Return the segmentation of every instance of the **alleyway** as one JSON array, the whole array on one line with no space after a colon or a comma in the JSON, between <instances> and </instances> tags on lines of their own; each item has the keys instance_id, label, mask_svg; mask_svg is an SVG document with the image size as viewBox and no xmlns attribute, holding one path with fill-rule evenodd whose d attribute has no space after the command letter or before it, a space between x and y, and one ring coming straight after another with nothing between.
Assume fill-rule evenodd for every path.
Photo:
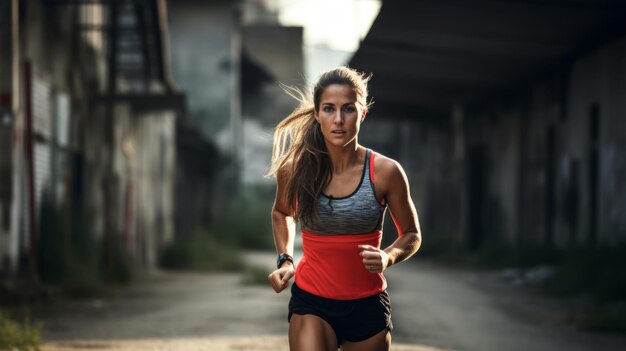
<instances>
[{"instance_id":1,"label":"alleyway","mask_svg":"<svg viewBox=\"0 0 626 351\"><path fill-rule=\"evenodd\" d=\"M210 274L161 272L148 282L135 286L117 298L57 304L45 312L44 351L106 349L111 350L287 350L286 340L287 324L285 319L288 294L275 294L269 287L241 285L238 274ZM489 274L458 271L420 262L395 266L388 274L394 306L394 350L417 351L460 350L490 351L495 350L594 350L626 350L626 337L582 333L556 323L563 308L549 301L538 302L529 295L516 292L509 286L499 284ZM248 255L249 259L256 262L272 260L272 255Z\"/></svg>"}]
</instances>

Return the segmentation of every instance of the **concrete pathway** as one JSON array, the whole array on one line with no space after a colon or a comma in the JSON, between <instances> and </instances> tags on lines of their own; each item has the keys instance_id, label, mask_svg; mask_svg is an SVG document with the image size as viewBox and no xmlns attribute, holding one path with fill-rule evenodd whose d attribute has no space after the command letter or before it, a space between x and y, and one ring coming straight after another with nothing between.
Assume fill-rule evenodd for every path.
<instances>
[{"instance_id":1,"label":"concrete pathway","mask_svg":"<svg viewBox=\"0 0 626 351\"><path fill-rule=\"evenodd\" d=\"M288 350L286 337L288 325L286 321L288 293L275 294L269 286L242 285L240 274L215 273L211 274L158 272L147 281L130 287L114 298L59 302L36 314L45 322L43 351L107 349L112 350ZM416 259L393 267L387 272L394 315L393 351L442 351L541 350L595 351L626 350L626 337L579 332L562 324L563 305L558 302L540 299L499 281L489 274L448 269ZM257 265L263 265L269 270L273 264L273 253L246 254L247 261Z\"/></svg>"},{"instance_id":2,"label":"concrete pathway","mask_svg":"<svg viewBox=\"0 0 626 351\"><path fill-rule=\"evenodd\" d=\"M414 342L435 347L463 351L553 351L557 350L578 351L611 351L626 350L626 336L611 335L578 331L565 323L569 314L567 302L553 300L530 293L527 289L519 288L498 279L494 273L462 271L422 262L418 260L396 266L386 273L392 299L396 341Z\"/></svg>"},{"instance_id":3,"label":"concrete pathway","mask_svg":"<svg viewBox=\"0 0 626 351\"><path fill-rule=\"evenodd\" d=\"M54 342L46 344L42 351L85 351L97 349L103 349L113 351L230 351L241 350L264 351L289 351L287 336L242 336L240 337L223 337L189 338L157 339L118 341L120 340L94 341ZM439 349L416 345L394 344L391 351L442 351Z\"/></svg>"}]
</instances>

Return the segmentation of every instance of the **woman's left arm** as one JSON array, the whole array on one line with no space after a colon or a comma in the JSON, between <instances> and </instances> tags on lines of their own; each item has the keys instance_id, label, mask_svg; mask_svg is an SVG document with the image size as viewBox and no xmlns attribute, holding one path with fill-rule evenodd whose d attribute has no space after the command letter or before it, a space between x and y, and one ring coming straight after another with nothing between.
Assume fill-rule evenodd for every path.
<instances>
[{"instance_id":1,"label":"woman's left arm","mask_svg":"<svg viewBox=\"0 0 626 351\"><path fill-rule=\"evenodd\" d=\"M398 232L398 238L388 247L383 250L367 245L358 246L362 249L363 263L371 273L382 273L387 267L405 260L412 256L419 248L421 244L421 234L417 212L410 195L408 180L402 167L395 161L386 158L377 162L377 169L376 176L378 180L375 186L381 188Z\"/></svg>"}]
</instances>

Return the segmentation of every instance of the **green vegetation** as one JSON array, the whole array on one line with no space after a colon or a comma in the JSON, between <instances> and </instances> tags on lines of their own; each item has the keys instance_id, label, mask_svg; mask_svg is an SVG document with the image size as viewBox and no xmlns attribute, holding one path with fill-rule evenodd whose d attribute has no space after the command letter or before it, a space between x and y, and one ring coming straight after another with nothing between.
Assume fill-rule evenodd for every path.
<instances>
[{"instance_id":1,"label":"green vegetation","mask_svg":"<svg viewBox=\"0 0 626 351\"><path fill-rule=\"evenodd\" d=\"M573 319L574 324L586 330L619 332L626 333L626 270L626 244L613 248L577 249L562 254L555 267L555 274L544 281L539 288L543 292L552 296L563 297L582 296L589 300L589 305L576 313Z\"/></svg>"},{"instance_id":2,"label":"green vegetation","mask_svg":"<svg viewBox=\"0 0 626 351\"><path fill-rule=\"evenodd\" d=\"M124 254L120 243L107 243L106 238L98 239L89 230L89 213L69 213L68 208L55 205L51 200L45 197L42 203L40 215L42 225L39 229L38 274L45 285L60 287L64 293L72 297L85 297L109 294L112 285L130 283L136 274ZM175 240L162 248L159 254L158 263L160 267L172 269L187 269L208 271L225 270L240 270L244 267L238 249L268 249L273 248L270 214L273 200L274 190L272 186L236 186L227 182L225 186L223 200L215 199L214 204L212 225L208 231L197 233L179 233Z\"/></svg>"},{"instance_id":3,"label":"green vegetation","mask_svg":"<svg viewBox=\"0 0 626 351\"><path fill-rule=\"evenodd\" d=\"M269 284L267 278L269 274L269 270L263 267L257 266L246 265L243 270L242 284L247 285L261 285L266 286Z\"/></svg>"},{"instance_id":4,"label":"green vegetation","mask_svg":"<svg viewBox=\"0 0 626 351\"><path fill-rule=\"evenodd\" d=\"M26 319L20 324L12 320L4 313L0 311L0 350L15 350L24 351L39 350L41 339L40 335L42 327L41 325L36 325L34 326Z\"/></svg>"},{"instance_id":5,"label":"green vegetation","mask_svg":"<svg viewBox=\"0 0 626 351\"><path fill-rule=\"evenodd\" d=\"M230 271L239 270L243 267L243 263L238 251L234 245L228 242L220 241L211 233L207 232L203 233L201 232L187 238L183 237L178 237L162 249L159 256L159 267L170 269L185 270L183 269L206 271L225 270Z\"/></svg>"},{"instance_id":6,"label":"green vegetation","mask_svg":"<svg viewBox=\"0 0 626 351\"><path fill-rule=\"evenodd\" d=\"M93 217L81 211L75 212L70 215L67 207L58 207L48 197L44 197L40 212L40 217L38 261L38 275L43 283L52 286L59 286L68 295L72 297L86 297L106 294L108 289L106 283L123 284L130 282L133 274L132 270L123 257L120 245L112 245L110 267L103 266L106 241L98 240L89 230L90 226L87 220Z\"/></svg>"},{"instance_id":7,"label":"green vegetation","mask_svg":"<svg viewBox=\"0 0 626 351\"><path fill-rule=\"evenodd\" d=\"M515 248L496 242L486 243L478 249L473 251L449 244L453 240L433 239L431 244L427 240L419 255L433 258L449 265L466 268L483 269L517 268L522 269L546 265L552 267L553 273L531 287L539 293L555 297L577 298L583 302L577 310L572 312L571 322L577 326L586 330L619 332L626 333L626 265L626 245L614 247L579 248L557 250L530 246Z\"/></svg>"},{"instance_id":8,"label":"green vegetation","mask_svg":"<svg viewBox=\"0 0 626 351\"><path fill-rule=\"evenodd\" d=\"M66 273L66 261L64 256L69 238L66 233L66 226L64 222L63 213L62 209L57 208L50 199L44 198L42 202L40 213L39 244L40 248L38 252L38 265L39 275L44 283L60 283L63 279Z\"/></svg>"},{"instance_id":9,"label":"green vegetation","mask_svg":"<svg viewBox=\"0 0 626 351\"><path fill-rule=\"evenodd\" d=\"M543 284L543 291L554 296L572 296L582 294L586 294L596 301L601 302L615 301L626 298L626 262L626 246L611 248L579 249L563 253L558 261L555 274Z\"/></svg>"},{"instance_id":10,"label":"green vegetation","mask_svg":"<svg viewBox=\"0 0 626 351\"><path fill-rule=\"evenodd\" d=\"M471 250L464 246L458 243L455 239L448 235L432 235L427 238L420 249L419 255L422 257L430 257L448 265L476 269L495 269L509 267L514 267L525 268L545 264L555 264L561 255L555 250L545 248L528 246L521 248L514 248L507 245L500 240L495 239L485 243L475 250Z\"/></svg>"},{"instance_id":11,"label":"green vegetation","mask_svg":"<svg viewBox=\"0 0 626 351\"><path fill-rule=\"evenodd\" d=\"M266 185L264 186L248 186L242 187L235 193L239 194L226 201L216 201L220 206L215 209L215 220L211 230L217 234L226 241L230 242L238 247L248 249L273 249L274 246L271 223L271 211L273 203L274 188Z\"/></svg>"},{"instance_id":12,"label":"green vegetation","mask_svg":"<svg viewBox=\"0 0 626 351\"><path fill-rule=\"evenodd\" d=\"M626 333L626 302L622 301L623 302L603 303L595 304L581 311L575 315L572 321L573 323L583 329L592 331L605 332L617 332Z\"/></svg>"}]
</instances>

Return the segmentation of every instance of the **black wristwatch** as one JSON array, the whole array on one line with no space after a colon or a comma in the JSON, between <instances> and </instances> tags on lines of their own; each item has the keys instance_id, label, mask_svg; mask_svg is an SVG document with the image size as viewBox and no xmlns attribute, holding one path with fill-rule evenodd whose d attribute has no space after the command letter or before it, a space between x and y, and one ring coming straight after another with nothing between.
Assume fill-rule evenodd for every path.
<instances>
[{"instance_id":1,"label":"black wristwatch","mask_svg":"<svg viewBox=\"0 0 626 351\"><path fill-rule=\"evenodd\" d=\"M294 264L293 257L287 253L281 253L278 255L277 264L277 268L281 268L282 264L286 261L290 261L293 265L293 262Z\"/></svg>"}]
</instances>

